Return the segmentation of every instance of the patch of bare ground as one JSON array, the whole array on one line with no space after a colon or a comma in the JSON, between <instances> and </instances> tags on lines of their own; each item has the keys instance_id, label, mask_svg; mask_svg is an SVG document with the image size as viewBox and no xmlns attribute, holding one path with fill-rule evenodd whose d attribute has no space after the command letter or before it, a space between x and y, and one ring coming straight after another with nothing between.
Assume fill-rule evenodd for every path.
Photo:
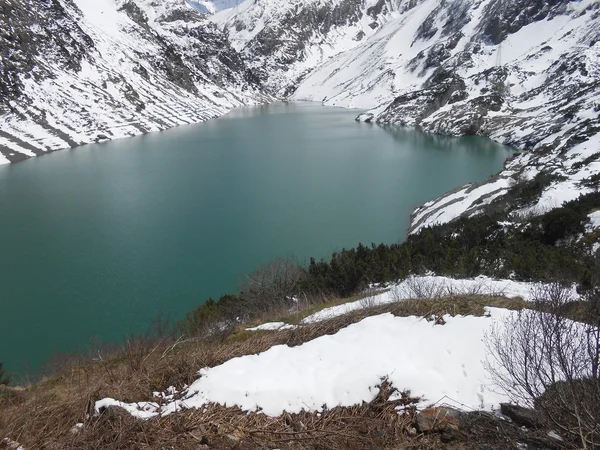
<instances>
[{"instance_id":1,"label":"patch of bare ground","mask_svg":"<svg viewBox=\"0 0 600 450\"><path fill-rule=\"evenodd\" d=\"M275 345L297 346L323 335L331 334L368 316L386 313L402 316L420 316L432 321L445 315L484 315L486 305L520 310L524 305L524 301L473 295L399 302L360 310L322 322L300 326L296 329L271 332L250 332L241 327L226 336L203 340L172 338L155 341L132 339L120 349L104 354L100 352L95 360L77 360L63 361L62 373L21 389L10 388L0 391L0 441L5 438L20 443L24 449L105 449L195 449L206 448L241 449L286 448L311 449L440 448L441 434L419 434L414 427L414 401L407 392L394 401L389 399L395 389L384 381L378 395L372 402L348 408L337 407L318 413L285 414L274 419L260 413L247 413L235 408L213 405L201 410L188 410L149 420L135 419L123 410L112 407L95 416L93 409L95 401L109 396L126 402L155 401L151 393L174 386L179 390L195 381L199 368L215 366L235 357L262 352ZM453 439L452 448L509 448L514 438L503 429L504 423L483 415L472 423L476 434L462 432ZM471 447L467 442L480 439L500 445L489 447ZM80 429L73 426L78 423L84 424Z\"/></svg>"}]
</instances>

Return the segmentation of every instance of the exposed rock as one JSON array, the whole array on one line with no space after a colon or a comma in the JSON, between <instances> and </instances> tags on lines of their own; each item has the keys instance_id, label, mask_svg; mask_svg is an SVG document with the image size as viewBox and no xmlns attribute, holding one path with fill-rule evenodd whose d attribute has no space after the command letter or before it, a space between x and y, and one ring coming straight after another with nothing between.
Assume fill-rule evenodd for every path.
<instances>
[{"instance_id":1,"label":"exposed rock","mask_svg":"<svg viewBox=\"0 0 600 450\"><path fill-rule=\"evenodd\" d=\"M56 0L40 1L18 0L0 1L0 163L17 161L49 151L87 143L161 130L177 125L198 122L222 115L233 107L267 101L258 80L241 56L230 44L225 33L182 1L116 0L112 2L90 2L79 0Z\"/></svg>"},{"instance_id":2,"label":"exposed rock","mask_svg":"<svg viewBox=\"0 0 600 450\"><path fill-rule=\"evenodd\" d=\"M487 6L484 12L484 19L479 26L480 32L494 44L498 44L504 40L506 36L517 32L523 27L536 21L547 20L565 11L566 7L572 0L530 0L525 3L519 0L493 0Z\"/></svg>"},{"instance_id":3,"label":"exposed rock","mask_svg":"<svg viewBox=\"0 0 600 450\"><path fill-rule=\"evenodd\" d=\"M546 421L542 413L532 409L521 407L520 406L506 403L501 403L501 413L509 418L518 425L527 427L528 428L542 428L546 425Z\"/></svg>"},{"instance_id":4,"label":"exposed rock","mask_svg":"<svg viewBox=\"0 0 600 450\"><path fill-rule=\"evenodd\" d=\"M136 419L131 416L126 410L118 406L109 406L102 409L100 412L99 420L103 422L116 423L128 423L135 422Z\"/></svg>"},{"instance_id":5,"label":"exposed rock","mask_svg":"<svg viewBox=\"0 0 600 450\"><path fill-rule=\"evenodd\" d=\"M451 408L443 407L427 408L416 415L416 425L420 432L443 432L449 430L457 431L464 427L467 419L466 413Z\"/></svg>"}]
</instances>

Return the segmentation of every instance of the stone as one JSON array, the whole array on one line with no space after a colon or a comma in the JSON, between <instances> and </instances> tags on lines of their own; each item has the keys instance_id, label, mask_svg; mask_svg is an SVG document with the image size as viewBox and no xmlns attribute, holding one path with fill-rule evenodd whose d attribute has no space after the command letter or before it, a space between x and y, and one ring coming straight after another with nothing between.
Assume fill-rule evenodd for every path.
<instances>
[{"instance_id":1,"label":"stone","mask_svg":"<svg viewBox=\"0 0 600 450\"><path fill-rule=\"evenodd\" d=\"M440 436L440 440L444 443L448 443L456 440L460 437L460 433L459 430L453 428L449 428L442 432Z\"/></svg>"},{"instance_id":2,"label":"stone","mask_svg":"<svg viewBox=\"0 0 600 450\"><path fill-rule=\"evenodd\" d=\"M416 415L416 426L420 432L443 432L449 430L457 431L464 427L467 415L466 413L451 408L443 407L427 408Z\"/></svg>"},{"instance_id":3,"label":"stone","mask_svg":"<svg viewBox=\"0 0 600 450\"><path fill-rule=\"evenodd\" d=\"M3 438L5 439L0 440L0 449L13 450L17 450L19 449L24 450L23 448L19 443L8 438Z\"/></svg>"},{"instance_id":4,"label":"stone","mask_svg":"<svg viewBox=\"0 0 600 450\"><path fill-rule=\"evenodd\" d=\"M501 403L501 413L511 419L515 423L520 426L524 426L528 428L541 428L545 426L545 422L543 414L540 412L532 409L521 407L520 406L507 403Z\"/></svg>"}]
</instances>

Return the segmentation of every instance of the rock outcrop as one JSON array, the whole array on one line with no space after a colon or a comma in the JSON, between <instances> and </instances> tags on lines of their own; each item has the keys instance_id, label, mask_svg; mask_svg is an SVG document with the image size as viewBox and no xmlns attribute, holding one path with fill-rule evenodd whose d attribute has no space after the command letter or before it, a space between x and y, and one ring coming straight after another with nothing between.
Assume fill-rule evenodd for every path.
<instances>
[{"instance_id":1,"label":"rock outcrop","mask_svg":"<svg viewBox=\"0 0 600 450\"><path fill-rule=\"evenodd\" d=\"M237 106L265 101L259 81L238 52L232 48L225 34L213 24L183 1L117 0L88 1L84 0L0 0L0 163L17 161L53 150L102 140L128 136L206 120L220 115Z\"/></svg>"},{"instance_id":2,"label":"rock outcrop","mask_svg":"<svg viewBox=\"0 0 600 450\"><path fill-rule=\"evenodd\" d=\"M450 135L483 135L526 152L507 162L506 170L483 185L468 185L421 207L413 215L411 232L417 232L424 227L486 212L490 208L519 216L541 213L599 187L600 117L600 4L596 1L452 0L334 1L294 0L283 4L274 0L255 0L245 2L237 8L217 14L212 20L227 32L233 45L245 55L263 83L273 92L293 99L319 101L327 105L368 109L358 120L417 127L427 132ZM543 178L545 182L538 196L527 205L512 204L507 196L510 186Z\"/></svg>"}]
</instances>

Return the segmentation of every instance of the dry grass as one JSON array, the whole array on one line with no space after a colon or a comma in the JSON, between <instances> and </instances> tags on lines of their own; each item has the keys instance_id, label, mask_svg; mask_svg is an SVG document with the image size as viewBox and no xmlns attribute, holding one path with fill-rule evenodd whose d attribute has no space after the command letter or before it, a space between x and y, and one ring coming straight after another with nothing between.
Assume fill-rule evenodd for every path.
<instances>
[{"instance_id":1,"label":"dry grass","mask_svg":"<svg viewBox=\"0 0 600 450\"><path fill-rule=\"evenodd\" d=\"M440 317L446 314L483 315L485 305L517 309L524 307L523 301L477 296L458 296L449 298L398 302L358 311L322 322L303 326L291 330L272 332L239 332L221 341L171 340L148 344L140 341L111 356L67 366L62 374L28 387L25 391L0 392L0 441L6 437L19 442L27 449L92 448L195 448L208 443L213 448L313 448L330 449L393 448L403 441L402 448L425 448L425 440L410 437L405 430L410 416L398 416L395 407L411 405L408 396L399 402L388 402L392 388L384 382L379 396L372 403L349 408L335 408L322 414L302 413L273 419L260 414L246 414L237 409L211 405L204 411L192 410L146 421L138 420L113 407L98 417L93 415L93 407L96 400L109 396L127 402L153 400L152 391L162 391L171 385L180 389L196 380L198 368L216 366L234 357L262 352L278 344L296 346L326 334L331 334L366 317L387 312L400 316ZM85 424L83 430L74 433L73 426L80 422Z\"/></svg>"},{"instance_id":2,"label":"dry grass","mask_svg":"<svg viewBox=\"0 0 600 450\"><path fill-rule=\"evenodd\" d=\"M116 408L110 408L81 432L69 437L67 443L70 448L112 448L116 449L141 448L197 449L203 446L220 449L311 448L330 449L360 449L389 448L407 439L406 429L412 421L411 399L407 396L399 400L390 401L390 395L395 391L384 381L378 396L370 403L348 408L340 407L325 411L319 415L313 413L285 414L280 417L272 418L262 414L247 414L236 408L228 408L218 405L209 405L203 410L190 410L158 419L147 421L137 420ZM398 415L396 407L409 408L406 415Z\"/></svg>"}]
</instances>

